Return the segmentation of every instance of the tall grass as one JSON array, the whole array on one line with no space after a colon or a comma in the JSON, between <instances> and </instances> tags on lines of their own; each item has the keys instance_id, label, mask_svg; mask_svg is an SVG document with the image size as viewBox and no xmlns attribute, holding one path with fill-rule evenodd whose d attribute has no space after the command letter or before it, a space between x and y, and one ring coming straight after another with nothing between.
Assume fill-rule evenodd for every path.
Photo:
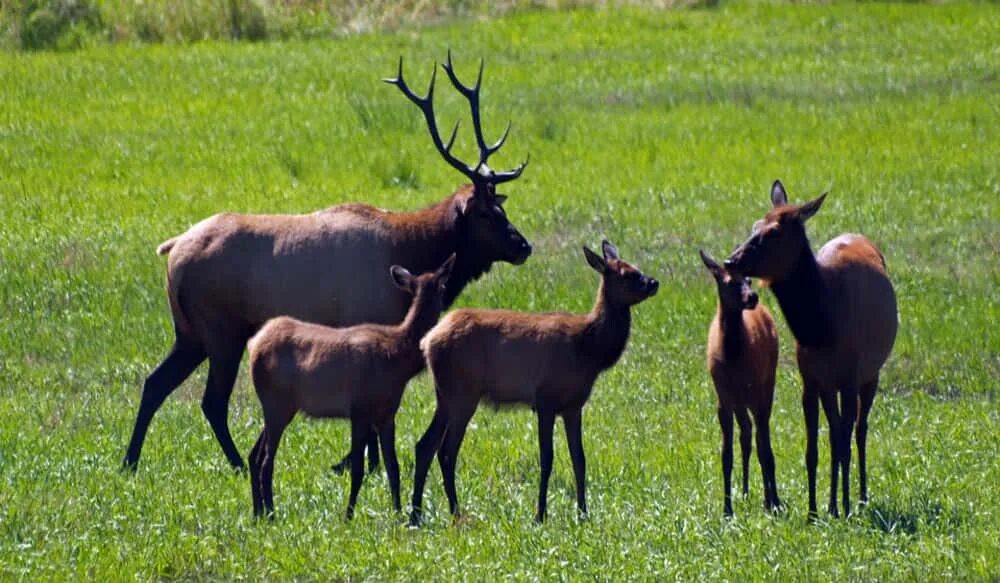
<instances>
[{"instance_id":1,"label":"tall grass","mask_svg":"<svg viewBox=\"0 0 1000 583\"><path fill-rule=\"evenodd\" d=\"M327 38L346 34L397 29L404 26L435 24L458 18L475 20L495 17L515 11L538 9L561 9L573 7L600 7L633 3L655 8L712 4L715 0L654 0L647 2L596 0L501 0L490 2L471 0L147 0L140 2L129 0L10 0L0 5L0 47L12 50L72 50L104 43L145 43L156 42L187 43L208 40L247 40Z\"/></svg>"}]
</instances>

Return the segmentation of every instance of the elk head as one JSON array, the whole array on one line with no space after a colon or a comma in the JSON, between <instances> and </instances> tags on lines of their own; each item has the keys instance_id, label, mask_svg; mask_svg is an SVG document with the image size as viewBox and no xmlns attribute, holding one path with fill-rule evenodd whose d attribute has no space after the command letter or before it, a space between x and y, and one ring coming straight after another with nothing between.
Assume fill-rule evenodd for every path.
<instances>
[{"instance_id":1,"label":"elk head","mask_svg":"<svg viewBox=\"0 0 1000 583\"><path fill-rule=\"evenodd\" d=\"M789 205L786 193L781 181L775 181L771 189L772 210L762 219L754 223L751 236L731 254L729 258L724 262L726 269L748 276L759 277L769 280L780 280L785 278L791 271L804 252L811 252L805 230L805 222L818 211L826 196L826 192L814 200L800 205Z\"/></svg>"},{"instance_id":2,"label":"elk head","mask_svg":"<svg viewBox=\"0 0 1000 583\"><path fill-rule=\"evenodd\" d=\"M471 181L473 193L458 209L462 243L469 246L487 262L506 261L516 265L525 262L533 249L528 242L509 221L502 207L507 196L496 193L496 186L518 178L528 163L527 159L514 170L496 172L487 165L488 158L501 148L507 137L511 126L510 122L498 141L491 145L486 144L481 127L479 107L479 93L482 80L483 64L481 60L477 81L474 87L464 86L456 76L449 50L447 63L442 65L453 85L469 102L473 127L479 152L479 159L475 166L469 166L450 153L460 124L456 123L447 144L443 141L437 127L433 106L433 95L436 77L436 66L433 70L426 97L419 97L410 90L403 77L403 64L400 58L397 76L383 81L397 86L405 96L419 107L424 116L434 145L447 163Z\"/></svg>"},{"instance_id":3,"label":"elk head","mask_svg":"<svg viewBox=\"0 0 1000 583\"><path fill-rule=\"evenodd\" d=\"M390 274L395 285L402 291L414 296L429 292L435 294L439 301L443 298L446 285L453 269L456 257L454 253L436 270L419 275L414 275L402 266L394 265L390 268Z\"/></svg>"},{"instance_id":4,"label":"elk head","mask_svg":"<svg viewBox=\"0 0 1000 583\"><path fill-rule=\"evenodd\" d=\"M609 300L619 304L630 306L636 304L656 294L659 286L658 281L643 274L639 269L621 260L618 255L617 249L605 239L602 243L603 258L584 246L583 250L589 265L596 271L602 275L605 295Z\"/></svg>"},{"instance_id":5,"label":"elk head","mask_svg":"<svg viewBox=\"0 0 1000 583\"><path fill-rule=\"evenodd\" d=\"M734 271L730 271L716 262L701 250L698 251L704 264L713 276L717 283L720 305L727 310L753 310L757 305L759 300L758 295L751 287L751 280Z\"/></svg>"}]
</instances>

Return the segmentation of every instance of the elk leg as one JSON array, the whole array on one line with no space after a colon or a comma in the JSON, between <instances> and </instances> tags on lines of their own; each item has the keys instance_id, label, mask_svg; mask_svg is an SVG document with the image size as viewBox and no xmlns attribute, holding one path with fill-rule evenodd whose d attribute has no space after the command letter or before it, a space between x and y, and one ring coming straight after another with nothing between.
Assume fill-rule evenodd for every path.
<instances>
[{"instance_id":1,"label":"elk leg","mask_svg":"<svg viewBox=\"0 0 1000 583\"><path fill-rule=\"evenodd\" d=\"M376 473L380 462L379 455L379 434L373 427L369 434L367 443L368 461L368 473L372 474Z\"/></svg>"},{"instance_id":2,"label":"elk leg","mask_svg":"<svg viewBox=\"0 0 1000 583\"><path fill-rule=\"evenodd\" d=\"M266 436L261 454L262 459L260 472L261 492L263 500L264 510L268 517L273 520L274 516L273 487L273 479L274 461L280 440L288 421L281 423L266 423Z\"/></svg>"},{"instance_id":3,"label":"elk leg","mask_svg":"<svg viewBox=\"0 0 1000 583\"><path fill-rule=\"evenodd\" d=\"M178 338L167 356L145 380L139 409L129 444L122 465L123 469L134 470L138 462L143 444L150 422L169 394L173 392L206 358L205 352L199 347Z\"/></svg>"},{"instance_id":4,"label":"elk leg","mask_svg":"<svg viewBox=\"0 0 1000 583\"><path fill-rule=\"evenodd\" d=\"M568 447L572 462L576 486L578 514L582 517L586 517L587 513L586 496L586 460L582 440L582 409L578 408L563 414L564 424Z\"/></svg>"},{"instance_id":5,"label":"elk leg","mask_svg":"<svg viewBox=\"0 0 1000 583\"><path fill-rule=\"evenodd\" d=\"M816 475L818 459L818 427L819 405L817 392L807 385L803 389L802 402L805 421L807 442L805 459L807 471L809 495L809 514L810 520L816 519L817 511L816 488Z\"/></svg>"},{"instance_id":6,"label":"elk leg","mask_svg":"<svg viewBox=\"0 0 1000 583\"><path fill-rule=\"evenodd\" d=\"M243 351L242 341L238 350L233 350L220 354L210 354L209 359L209 372L206 390L201 403L201 408L229 462L234 469L240 470L246 467L232 439L228 425L229 403Z\"/></svg>"},{"instance_id":7,"label":"elk leg","mask_svg":"<svg viewBox=\"0 0 1000 583\"><path fill-rule=\"evenodd\" d=\"M539 445L540 463L540 475L537 511L535 521L540 524L546 519L547 504L547 492L553 464L553 434L555 414L540 407L537 412Z\"/></svg>"},{"instance_id":8,"label":"elk leg","mask_svg":"<svg viewBox=\"0 0 1000 583\"><path fill-rule=\"evenodd\" d=\"M857 414L858 392L856 387L848 387L841 393L841 425L840 448L842 471L842 491L845 518L851 515L850 494L850 482L849 478L851 458L851 439Z\"/></svg>"},{"instance_id":9,"label":"elk leg","mask_svg":"<svg viewBox=\"0 0 1000 583\"><path fill-rule=\"evenodd\" d=\"M249 475L253 505L254 517L262 516L264 511L260 477L261 477L261 466L263 461L262 454L267 433L266 427L261 433L248 455Z\"/></svg>"},{"instance_id":10,"label":"elk leg","mask_svg":"<svg viewBox=\"0 0 1000 583\"><path fill-rule=\"evenodd\" d=\"M364 450L371 427L371 423L365 419L352 418L351 423L351 481L349 499L346 514L347 520L352 520L357 499L364 477Z\"/></svg>"},{"instance_id":11,"label":"elk leg","mask_svg":"<svg viewBox=\"0 0 1000 583\"><path fill-rule=\"evenodd\" d=\"M430 425L416 445L415 450L415 461L414 488L411 502L412 508L410 520L410 526L419 526L422 516L422 500L425 483L430 464L435 454L440 447L447 430L447 420L444 410L439 404Z\"/></svg>"},{"instance_id":12,"label":"elk leg","mask_svg":"<svg viewBox=\"0 0 1000 583\"><path fill-rule=\"evenodd\" d=\"M873 381L863 386L859 394L859 406L858 423L856 437L858 451L860 488L860 504L864 505L868 503L866 460L866 446L868 427L868 419L878 387L879 380L877 376Z\"/></svg>"},{"instance_id":13,"label":"elk leg","mask_svg":"<svg viewBox=\"0 0 1000 583\"><path fill-rule=\"evenodd\" d=\"M400 488L400 477L399 466L396 454L395 445L395 428L393 419L390 419L383 424L377 437L377 441L381 441L382 453L385 460L385 466L388 479L394 508L397 512L401 511ZM371 448L371 438L367 446Z\"/></svg>"},{"instance_id":14,"label":"elk leg","mask_svg":"<svg viewBox=\"0 0 1000 583\"><path fill-rule=\"evenodd\" d=\"M373 428L368 437L366 446L368 454L368 473L376 473L379 463L379 457L378 432ZM340 461L331 467L332 471L337 474L341 474L350 469L351 465L351 458L352 454L349 450Z\"/></svg>"},{"instance_id":15,"label":"elk leg","mask_svg":"<svg viewBox=\"0 0 1000 583\"><path fill-rule=\"evenodd\" d=\"M459 516L459 511L455 479L457 458L472 412L464 412L458 416L453 416L448 420L447 429L443 442L438 454L443 477L444 487L449 504L449 511L455 519Z\"/></svg>"},{"instance_id":16,"label":"elk leg","mask_svg":"<svg viewBox=\"0 0 1000 583\"><path fill-rule=\"evenodd\" d=\"M775 462L770 437L770 430L769 423L770 411L761 411L754 415L757 427L756 439L757 443L757 455L762 474L765 496L765 509L770 510L777 510L781 505L777 492L775 473Z\"/></svg>"},{"instance_id":17,"label":"elk leg","mask_svg":"<svg viewBox=\"0 0 1000 583\"><path fill-rule=\"evenodd\" d=\"M836 392L828 391L820 393L820 398L828 423L831 455L830 476L830 495L827 512L835 518L839 517L837 501L838 473L841 457L841 431L840 414L838 410L837 396Z\"/></svg>"},{"instance_id":18,"label":"elk leg","mask_svg":"<svg viewBox=\"0 0 1000 583\"><path fill-rule=\"evenodd\" d=\"M736 417L740 430L740 439L742 470L742 491L745 498L749 493L749 462L752 451L752 424L746 409L742 408L737 408L735 412Z\"/></svg>"},{"instance_id":19,"label":"elk leg","mask_svg":"<svg viewBox=\"0 0 1000 583\"><path fill-rule=\"evenodd\" d=\"M733 412L727 408L720 406L717 409L717 414L722 434L721 457L723 476L724 494L724 516L732 516L733 512L731 500L731 476L733 461Z\"/></svg>"}]
</instances>

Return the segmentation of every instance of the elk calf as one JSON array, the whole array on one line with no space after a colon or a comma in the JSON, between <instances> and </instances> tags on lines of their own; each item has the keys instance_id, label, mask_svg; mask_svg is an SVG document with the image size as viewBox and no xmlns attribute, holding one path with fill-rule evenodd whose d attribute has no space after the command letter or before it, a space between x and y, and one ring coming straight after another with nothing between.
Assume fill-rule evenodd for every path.
<instances>
[{"instance_id":1,"label":"elk calf","mask_svg":"<svg viewBox=\"0 0 1000 583\"><path fill-rule=\"evenodd\" d=\"M861 501L867 503L866 445L868 418L878 386L880 370L891 352L898 327L898 314L894 289L887 275L884 257L875 245L864 236L853 234L841 235L826 243L815 256L806 235L805 224L820 208L826 195L801 205L790 205L781 181L775 181L771 190L772 210L754 225L752 236L736 250L725 263L726 268L767 280L795 337L798 364L803 383L802 401L807 430L806 462L809 487L809 516L816 515L816 477L818 422L818 406L821 401L830 427L831 463L830 514L836 517L838 469L843 469L843 506L845 515L850 513L849 478L851 439L856 419Z\"/></svg>"},{"instance_id":2,"label":"elk calf","mask_svg":"<svg viewBox=\"0 0 1000 583\"><path fill-rule=\"evenodd\" d=\"M769 421L772 408L778 352L778 337L774 321L767 308L758 303L758 296L751 288L749 280L719 265L700 250L702 261L715 278L718 290L718 306L709 330L707 349L707 366L716 388L718 403L717 414L722 433L722 464L724 484L724 514L733 515L731 500L731 476L733 461L733 415L739 423L743 474L742 478L743 494L748 495L749 465L752 425L748 412L752 414L757 427L757 455L762 473L766 509L771 510L780 507L775 478L775 464L770 439Z\"/></svg>"},{"instance_id":3,"label":"elk calf","mask_svg":"<svg viewBox=\"0 0 1000 583\"><path fill-rule=\"evenodd\" d=\"M594 308L587 316L562 313L530 314L499 310L455 310L442 320L421 343L436 386L437 408L430 426L416 445L416 463L411 524L420 524L423 489L431 460L437 452L451 513L457 516L458 508L455 480L456 459L469 421L483 399L498 405L529 405L537 412L540 451L541 475L536 521L544 521L546 513L546 493L553 460L552 443L555 416L562 415L576 480L578 510L586 514L585 485L585 460L581 431L582 411L598 375L616 362L624 350L630 333L630 307L655 294L659 283L620 259L615 248L604 240L602 258L584 247L587 262L603 277Z\"/></svg>"},{"instance_id":4,"label":"elk calf","mask_svg":"<svg viewBox=\"0 0 1000 583\"><path fill-rule=\"evenodd\" d=\"M364 474L364 449L369 432L374 427L378 432L395 509L400 511L399 470L395 450L394 420L406 383L424 367L419 345L420 338L437 322L444 305L445 286L455 261L454 254L436 271L415 277L402 267L394 266L389 270L396 286L414 297L403 322L395 326L367 324L343 328L331 328L284 317L272 319L250 340L250 369L264 415L265 427L249 455L251 487L255 515L274 513L272 482L274 459L282 433L297 412L319 418L349 418L351 422L351 487L346 516L351 519Z\"/></svg>"}]
</instances>

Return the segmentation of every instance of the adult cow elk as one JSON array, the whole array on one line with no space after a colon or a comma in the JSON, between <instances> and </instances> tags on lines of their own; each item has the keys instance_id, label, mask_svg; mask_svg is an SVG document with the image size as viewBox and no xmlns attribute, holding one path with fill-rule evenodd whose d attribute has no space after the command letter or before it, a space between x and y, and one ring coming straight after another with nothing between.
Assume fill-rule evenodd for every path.
<instances>
[{"instance_id":1,"label":"adult cow elk","mask_svg":"<svg viewBox=\"0 0 1000 583\"><path fill-rule=\"evenodd\" d=\"M481 400L501 405L528 405L537 413L541 472L536 520L541 523L546 518L548 484L553 464L553 429L556 415L563 417L575 477L578 511L587 514L584 447L582 441L582 412L599 374L613 366L624 352L630 333L631 307L656 294L659 283L619 258L617 251L607 240L602 243L603 257L584 247L587 263L602 276L594 306L588 314L549 313L531 314L502 310L461 309L450 313L426 335L421 344L436 387L437 405L432 422L416 446L416 462L411 524L416 525L421 521L423 488L432 458L437 454L451 513L457 517L458 507L455 479L457 456L468 425Z\"/></svg>"},{"instance_id":2,"label":"adult cow elk","mask_svg":"<svg viewBox=\"0 0 1000 583\"><path fill-rule=\"evenodd\" d=\"M531 253L531 246L507 218L502 206L506 197L495 192L496 186L520 177L527 161L511 171L495 172L486 165L489 157L503 145L507 132L493 146L484 143L479 112L481 73L474 88L462 85L455 76L450 54L444 67L455 86L469 102L479 154L478 162L470 167L451 153L458 126L446 145L438 132L433 106L436 66L425 98L414 94L403 79L401 58L396 78L385 80L395 85L422 110L434 145L443 158L471 182L438 203L416 212L390 212L362 204L343 204L305 215L254 215L227 213L208 218L159 246L156 252L168 255L167 290L175 331L174 347L145 382L136 422L124 461L128 469L136 466L150 421L167 396L207 358L210 368L201 407L231 466L245 467L228 428L228 405L246 342L267 319L283 315L328 326L342 327L360 323L393 324L403 320L412 298L392 285L385 276L391 265L401 265L415 274L433 270L454 252L457 258L444 295L445 307L451 304L467 284L489 271L494 262L524 263ZM370 456L378 449L369 440Z\"/></svg>"},{"instance_id":3,"label":"adult cow elk","mask_svg":"<svg viewBox=\"0 0 1000 583\"><path fill-rule=\"evenodd\" d=\"M837 494L838 470L842 471L843 505L845 515L850 514L849 473L851 454L851 439L856 419L861 503L867 503L866 444L869 414L878 388L880 370L891 352L898 327L896 296L886 271L884 256L869 239L857 234L843 234L829 241L814 255L806 235L805 224L820 208L827 194L801 205L790 205L781 181L775 181L771 189L772 210L754 225L750 238L737 248L725 263L726 268L767 281L775 295L796 340L797 359L803 382L802 402L807 430L806 462L809 487L809 516L816 515L816 478L818 423L818 406L821 401L830 427L831 459L829 513L838 517Z\"/></svg>"}]
</instances>

